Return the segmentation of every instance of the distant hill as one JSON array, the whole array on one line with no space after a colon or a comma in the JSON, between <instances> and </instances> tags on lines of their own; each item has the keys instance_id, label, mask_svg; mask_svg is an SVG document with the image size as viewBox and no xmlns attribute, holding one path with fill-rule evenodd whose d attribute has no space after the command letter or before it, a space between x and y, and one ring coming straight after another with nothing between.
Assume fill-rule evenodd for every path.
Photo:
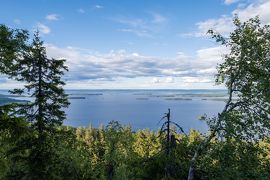
<instances>
[{"instance_id":1,"label":"distant hill","mask_svg":"<svg viewBox=\"0 0 270 180\"><path fill-rule=\"evenodd\" d=\"M21 103L25 103L29 101L25 100L20 100L7 97L9 96L3 95L0 94L0 105L2 105L12 103L19 103L17 102Z\"/></svg>"}]
</instances>

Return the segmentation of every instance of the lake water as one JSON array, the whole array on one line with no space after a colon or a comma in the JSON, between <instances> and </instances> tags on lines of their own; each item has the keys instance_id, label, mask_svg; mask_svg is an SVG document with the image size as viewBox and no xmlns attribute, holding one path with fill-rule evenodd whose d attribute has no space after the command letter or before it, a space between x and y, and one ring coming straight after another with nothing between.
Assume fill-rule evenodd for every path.
<instances>
[{"instance_id":1,"label":"lake water","mask_svg":"<svg viewBox=\"0 0 270 180\"><path fill-rule=\"evenodd\" d=\"M99 127L101 124L105 125L112 120L116 120L125 125L131 125L133 130L150 128L148 129L157 130L162 124L162 122L158 124L160 120L168 110L169 107L171 110L171 120L179 124L187 132L192 128L205 132L207 128L206 124L198 119L201 115L206 114L211 117L221 111L225 104L224 99L226 99L226 91L222 90L66 90L70 98L70 104L69 108L65 110L67 114L67 120L64 121L64 124L76 127L84 126L85 128L91 124L94 127ZM0 94L6 94L6 90L1 90ZM26 98L18 98L21 99L28 99Z\"/></svg>"},{"instance_id":2,"label":"lake water","mask_svg":"<svg viewBox=\"0 0 270 180\"><path fill-rule=\"evenodd\" d=\"M74 126L87 126L91 125L98 128L101 124L105 125L112 120L116 120L122 123L122 124L131 125L134 130L147 128L155 130L159 128L162 123L157 124L167 111L169 107L171 110L171 119L183 127L185 131L189 131L190 128L196 129L205 132L207 128L206 124L198 119L201 115L206 114L210 116L217 115L217 113L221 111L224 106L224 101L216 98L222 96L227 92L223 90L68 90L67 92L71 97L78 98L82 97L86 99L70 99L71 105L66 111L67 115L67 119L64 124Z\"/></svg>"}]
</instances>

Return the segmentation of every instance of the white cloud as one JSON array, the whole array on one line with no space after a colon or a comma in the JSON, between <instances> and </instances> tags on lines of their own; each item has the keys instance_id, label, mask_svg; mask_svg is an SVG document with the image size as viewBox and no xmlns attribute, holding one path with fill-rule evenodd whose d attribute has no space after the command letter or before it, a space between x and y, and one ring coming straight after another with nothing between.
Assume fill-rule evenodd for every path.
<instances>
[{"instance_id":1,"label":"white cloud","mask_svg":"<svg viewBox=\"0 0 270 180\"><path fill-rule=\"evenodd\" d=\"M219 18L214 18L199 22L196 25L197 29L195 32L180 34L180 36L188 36L201 37L206 36L206 34L209 29L213 29L215 31L224 35L228 34L234 30L234 26L232 21L235 14L237 14L241 21L245 21L256 16L259 16L263 24L270 24L270 1L268 0L264 0L260 1L260 0L252 3L248 5L243 7L239 7L236 9L232 11L230 15L224 15ZM234 2L234 0L231 0L227 2Z\"/></svg>"},{"instance_id":2,"label":"white cloud","mask_svg":"<svg viewBox=\"0 0 270 180\"><path fill-rule=\"evenodd\" d=\"M222 16L221 18L215 19L210 19L196 23L197 30L195 32L183 33L178 34L178 36L183 37L207 37L208 35L207 33L209 29L211 29L222 34L226 34L225 35L232 31L234 26L232 21L234 17L230 16Z\"/></svg>"},{"instance_id":3,"label":"white cloud","mask_svg":"<svg viewBox=\"0 0 270 180\"><path fill-rule=\"evenodd\" d=\"M161 81L157 78L155 76L152 80L153 83L159 83Z\"/></svg>"},{"instance_id":4,"label":"white cloud","mask_svg":"<svg viewBox=\"0 0 270 180\"><path fill-rule=\"evenodd\" d=\"M215 31L220 33L222 34L226 33L225 34L231 31L232 31L233 26L232 17L222 16L224 17L222 17L218 19L208 19L210 20L200 22L196 24L198 28L198 32L194 34L197 36L206 36L209 29L214 29Z\"/></svg>"},{"instance_id":5,"label":"white cloud","mask_svg":"<svg viewBox=\"0 0 270 180\"><path fill-rule=\"evenodd\" d=\"M177 58L186 59L190 57L188 56L183 52L177 52Z\"/></svg>"},{"instance_id":6,"label":"white cloud","mask_svg":"<svg viewBox=\"0 0 270 180\"><path fill-rule=\"evenodd\" d=\"M222 59L222 54L230 53L229 52L229 51L226 47L222 46L215 46L217 47L206 48L198 50L197 51L197 56L199 60L203 61L203 63L220 63Z\"/></svg>"},{"instance_id":7,"label":"white cloud","mask_svg":"<svg viewBox=\"0 0 270 180\"><path fill-rule=\"evenodd\" d=\"M121 17L115 17L117 18L112 18L113 21L127 26L135 28L146 28L146 24L145 20L137 18L133 18Z\"/></svg>"},{"instance_id":8,"label":"white cloud","mask_svg":"<svg viewBox=\"0 0 270 180\"><path fill-rule=\"evenodd\" d=\"M134 56L137 57L139 56L139 54L135 52L131 54Z\"/></svg>"},{"instance_id":9,"label":"white cloud","mask_svg":"<svg viewBox=\"0 0 270 180\"><path fill-rule=\"evenodd\" d=\"M105 6L99 5L98 4L94 6L96 10L97 9L103 9L104 7Z\"/></svg>"},{"instance_id":10,"label":"white cloud","mask_svg":"<svg viewBox=\"0 0 270 180\"><path fill-rule=\"evenodd\" d=\"M164 27L168 21L168 19L160 14L152 12L151 12L144 18L133 18L121 16L119 17L111 18L111 20L120 24L124 27L119 29L121 30L119 31L131 33L136 35L140 37L153 37L161 32Z\"/></svg>"},{"instance_id":11,"label":"white cloud","mask_svg":"<svg viewBox=\"0 0 270 180\"><path fill-rule=\"evenodd\" d=\"M153 83L152 79L146 78L136 78L134 79L129 79L128 81L124 81L121 79L116 79L118 80L113 82L95 81L87 81L67 83L68 84L64 87L66 88L75 89L73 88L80 89L211 89L218 89L225 88L222 86L217 86L213 85L213 83L208 81L207 79L200 78L196 81L190 80L191 81L183 79L185 78L180 78L176 81L172 83L167 83L163 81L158 83Z\"/></svg>"},{"instance_id":12,"label":"white cloud","mask_svg":"<svg viewBox=\"0 0 270 180\"><path fill-rule=\"evenodd\" d=\"M228 5L239 2L241 0L226 0L223 2L227 5Z\"/></svg>"},{"instance_id":13,"label":"white cloud","mask_svg":"<svg viewBox=\"0 0 270 180\"><path fill-rule=\"evenodd\" d=\"M262 21L262 23L266 24L270 24L270 2L269 0L267 1L259 1L258 3L254 3L247 6L246 8L242 9L237 9L232 12L232 14L238 14L239 18L244 21L249 19L250 18L257 16L259 16Z\"/></svg>"},{"instance_id":14,"label":"white cloud","mask_svg":"<svg viewBox=\"0 0 270 180\"><path fill-rule=\"evenodd\" d=\"M189 56L179 52L174 58L165 58L146 56L136 53L129 53L124 50L114 51L104 54L83 49L71 47L61 48L47 43L46 47L49 57L59 58L63 58L67 59L67 64L69 68L69 71L65 77L69 84L76 83L84 83L95 85L100 84L112 86L116 84L122 83L121 87L126 85L118 80L123 78L128 85L133 86L127 82L134 82L133 85L138 84L137 79L150 79L139 82L146 83L144 87L151 87L151 84L158 84L164 87L169 84L171 85L179 83L189 83L189 86L192 86L192 83L203 83L214 84L214 76L216 72L216 64L222 61L221 55L227 51L221 47L216 47L201 49L197 51L195 56ZM199 81L195 81L195 79L199 79Z\"/></svg>"},{"instance_id":15,"label":"white cloud","mask_svg":"<svg viewBox=\"0 0 270 180\"><path fill-rule=\"evenodd\" d=\"M165 81L168 83L173 83L174 82L174 78L172 77L167 77Z\"/></svg>"},{"instance_id":16,"label":"white cloud","mask_svg":"<svg viewBox=\"0 0 270 180\"><path fill-rule=\"evenodd\" d=\"M20 82L6 78L1 75L0 78L0 83L1 81L0 85L0 89L9 89L18 88L22 88L24 84Z\"/></svg>"},{"instance_id":17,"label":"white cloud","mask_svg":"<svg viewBox=\"0 0 270 180\"><path fill-rule=\"evenodd\" d=\"M50 14L45 17L45 18L50 21L55 21L59 20L59 15L55 14Z\"/></svg>"},{"instance_id":18,"label":"white cloud","mask_svg":"<svg viewBox=\"0 0 270 180\"><path fill-rule=\"evenodd\" d=\"M204 77L191 77L185 76L187 77L182 77L182 81L185 83L210 83L213 81L211 79Z\"/></svg>"},{"instance_id":19,"label":"white cloud","mask_svg":"<svg viewBox=\"0 0 270 180\"><path fill-rule=\"evenodd\" d=\"M130 29L119 29L119 31L125 32L132 33L140 37L146 37L150 38L154 36L146 30L142 30Z\"/></svg>"},{"instance_id":20,"label":"white cloud","mask_svg":"<svg viewBox=\"0 0 270 180\"><path fill-rule=\"evenodd\" d=\"M37 26L36 26L39 31L43 34L49 34L51 31L51 29L47 26L46 25L41 23L37 23Z\"/></svg>"},{"instance_id":21,"label":"white cloud","mask_svg":"<svg viewBox=\"0 0 270 180\"><path fill-rule=\"evenodd\" d=\"M49 57L60 58L64 58L68 61L66 63L69 68L69 72L66 73L63 78L67 83L67 88L151 88L214 88L214 76L216 72L216 64L222 61L221 55L227 51L219 47L215 47L196 50L196 56L189 56L179 52L174 58L165 58L146 56L136 53L129 53L124 50L113 51L103 54L90 50L72 47L66 47L62 48L51 44L45 44L48 56ZM17 87L20 85L6 79L0 78L2 87L9 88Z\"/></svg>"}]
</instances>

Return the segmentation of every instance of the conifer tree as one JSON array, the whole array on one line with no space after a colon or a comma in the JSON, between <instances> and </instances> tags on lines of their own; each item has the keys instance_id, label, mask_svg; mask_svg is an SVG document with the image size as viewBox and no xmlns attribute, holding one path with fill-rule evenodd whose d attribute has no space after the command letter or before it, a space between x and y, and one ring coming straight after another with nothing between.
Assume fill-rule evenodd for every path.
<instances>
[{"instance_id":1,"label":"conifer tree","mask_svg":"<svg viewBox=\"0 0 270 180\"><path fill-rule=\"evenodd\" d=\"M14 89L13 94L27 94L34 99L29 103L20 105L18 113L21 116L25 117L30 124L35 136L32 136L25 148L30 148L29 163L29 174L34 178L42 179L52 177L54 176L53 171L56 167L53 167L53 147L54 135L57 131L57 127L61 125L66 116L63 108L68 107L69 103L66 95L62 86L66 84L61 80L61 76L68 70L64 64L65 60L50 59L46 55L46 51L42 41L41 41L38 33L36 33L32 43L28 48L27 52L17 65L17 71L18 75L16 79L27 84L21 89Z\"/></svg>"}]
</instances>

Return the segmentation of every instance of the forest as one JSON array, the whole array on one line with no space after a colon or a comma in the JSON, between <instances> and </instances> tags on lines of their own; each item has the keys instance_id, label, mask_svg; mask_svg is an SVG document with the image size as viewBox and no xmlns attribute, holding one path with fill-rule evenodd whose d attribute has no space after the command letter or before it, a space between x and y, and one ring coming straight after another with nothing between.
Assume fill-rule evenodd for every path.
<instances>
[{"instance_id":1,"label":"forest","mask_svg":"<svg viewBox=\"0 0 270 180\"><path fill-rule=\"evenodd\" d=\"M259 17L254 17L242 23L236 15L234 19L235 30L228 35L222 35L210 29L207 34L217 43L229 49L229 53L223 56L223 62L217 66L216 85L222 84L227 88L228 97L223 110L214 117L210 117L205 114L199 119L208 125L208 133L202 133L192 129L188 132L184 132L180 125L170 120L170 110L162 117L160 129L156 131L146 129L133 131L132 127L122 125L116 121L112 121L106 125L98 127L72 127L63 125L66 115L63 109L69 106L68 96L65 92L63 76L68 70L64 59L49 58L46 54L46 49L38 31L33 36L26 30L9 28L5 24L0 25L0 74L22 84L23 88L10 90L12 95L27 95L35 100L28 102L8 103L0 107L0 179L133 179L255 179L266 180L270 178L270 26L261 24Z\"/></svg>"}]
</instances>

